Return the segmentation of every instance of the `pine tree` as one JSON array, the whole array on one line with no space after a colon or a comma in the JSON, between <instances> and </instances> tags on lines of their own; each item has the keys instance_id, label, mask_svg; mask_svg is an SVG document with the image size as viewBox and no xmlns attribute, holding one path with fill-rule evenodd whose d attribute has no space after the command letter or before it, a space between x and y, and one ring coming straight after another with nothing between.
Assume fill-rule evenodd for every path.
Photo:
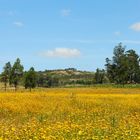
<instances>
[{"instance_id":1,"label":"pine tree","mask_svg":"<svg viewBox=\"0 0 140 140\"><path fill-rule=\"evenodd\" d=\"M23 71L24 67L20 64L20 60L18 57L14 64L11 71L10 82L10 83L14 85L15 89L15 92L17 90L17 86L18 86L21 79L23 75Z\"/></svg>"},{"instance_id":2,"label":"pine tree","mask_svg":"<svg viewBox=\"0 0 140 140\"><path fill-rule=\"evenodd\" d=\"M33 67L31 67L29 71L25 73L25 75L24 79L25 77L24 81L24 85L26 89L29 88L31 92L31 89L36 87L37 80L37 76L35 71Z\"/></svg>"},{"instance_id":3,"label":"pine tree","mask_svg":"<svg viewBox=\"0 0 140 140\"><path fill-rule=\"evenodd\" d=\"M6 63L3 69L3 71L1 75L1 80L4 84L5 90L6 92L7 86L7 85L10 81L11 69L11 65L9 61L8 63Z\"/></svg>"}]
</instances>

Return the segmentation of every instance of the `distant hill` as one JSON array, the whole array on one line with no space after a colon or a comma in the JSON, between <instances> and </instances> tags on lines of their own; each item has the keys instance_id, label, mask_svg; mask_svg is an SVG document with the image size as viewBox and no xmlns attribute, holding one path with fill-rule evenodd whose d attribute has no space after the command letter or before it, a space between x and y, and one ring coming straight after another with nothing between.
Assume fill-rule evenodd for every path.
<instances>
[{"instance_id":1,"label":"distant hill","mask_svg":"<svg viewBox=\"0 0 140 140\"><path fill-rule=\"evenodd\" d=\"M40 80L38 80L42 82L43 83L47 83L43 85L46 86L54 86L58 85L59 86L64 86L77 85L79 84L80 86L81 84L84 85L88 84L86 85L93 84L94 82L94 74L95 76L94 72L84 71L78 70L74 68L66 68L68 69L63 69L51 70L39 71L38 73ZM42 84L41 86L43 86Z\"/></svg>"}]
</instances>

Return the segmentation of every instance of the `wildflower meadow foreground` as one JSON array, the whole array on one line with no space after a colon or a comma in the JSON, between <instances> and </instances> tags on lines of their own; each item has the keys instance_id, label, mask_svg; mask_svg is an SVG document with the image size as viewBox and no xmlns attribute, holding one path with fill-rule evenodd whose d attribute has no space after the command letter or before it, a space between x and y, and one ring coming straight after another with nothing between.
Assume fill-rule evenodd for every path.
<instances>
[{"instance_id":1,"label":"wildflower meadow foreground","mask_svg":"<svg viewBox=\"0 0 140 140\"><path fill-rule=\"evenodd\" d=\"M0 140L136 140L140 139L140 89L136 89L106 88L64 88L57 89L37 89L31 92L31 93L27 91L7 92L0 93Z\"/></svg>"}]
</instances>

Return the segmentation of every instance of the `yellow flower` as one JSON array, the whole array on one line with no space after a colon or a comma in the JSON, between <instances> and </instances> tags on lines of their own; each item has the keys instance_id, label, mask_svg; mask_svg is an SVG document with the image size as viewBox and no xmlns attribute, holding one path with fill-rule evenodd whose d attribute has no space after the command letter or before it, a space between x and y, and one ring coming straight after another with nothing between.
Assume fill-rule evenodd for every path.
<instances>
[{"instance_id":1,"label":"yellow flower","mask_svg":"<svg viewBox=\"0 0 140 140\"><path fill-rule=\"evenodd\" d=\"M78 133L78 135L82 135L82 131L80 130Z\"/></svg>"},{"instance_id":2,"label":"yellow flower","mask_svg":"<svg viewBox=\"0 0 140 140\"><path fill-rule=\"evenodd\" d=\"M10 129L13 131L15 131L15 128L13 127Z\"/></svg>"}]
</instances>

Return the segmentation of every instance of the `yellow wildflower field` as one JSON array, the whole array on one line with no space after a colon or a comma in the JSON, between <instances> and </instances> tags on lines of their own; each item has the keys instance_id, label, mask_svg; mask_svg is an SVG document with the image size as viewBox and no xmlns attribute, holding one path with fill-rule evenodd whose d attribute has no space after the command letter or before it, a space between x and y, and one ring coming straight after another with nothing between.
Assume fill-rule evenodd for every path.
<instances>
[{"instance_id":1,"label":"yellow wildflower field","mask_svg":"<svg viewBox=\"0 0 140 140\"><path fill-rule=\"evenodd\" d=\"M56 88L52 89L37 89L31 92L25 91L14 92L0 93L0 140L136 140L140 139L140 89L133 89L111 88Z\"/></svg>"}]
</instances>

